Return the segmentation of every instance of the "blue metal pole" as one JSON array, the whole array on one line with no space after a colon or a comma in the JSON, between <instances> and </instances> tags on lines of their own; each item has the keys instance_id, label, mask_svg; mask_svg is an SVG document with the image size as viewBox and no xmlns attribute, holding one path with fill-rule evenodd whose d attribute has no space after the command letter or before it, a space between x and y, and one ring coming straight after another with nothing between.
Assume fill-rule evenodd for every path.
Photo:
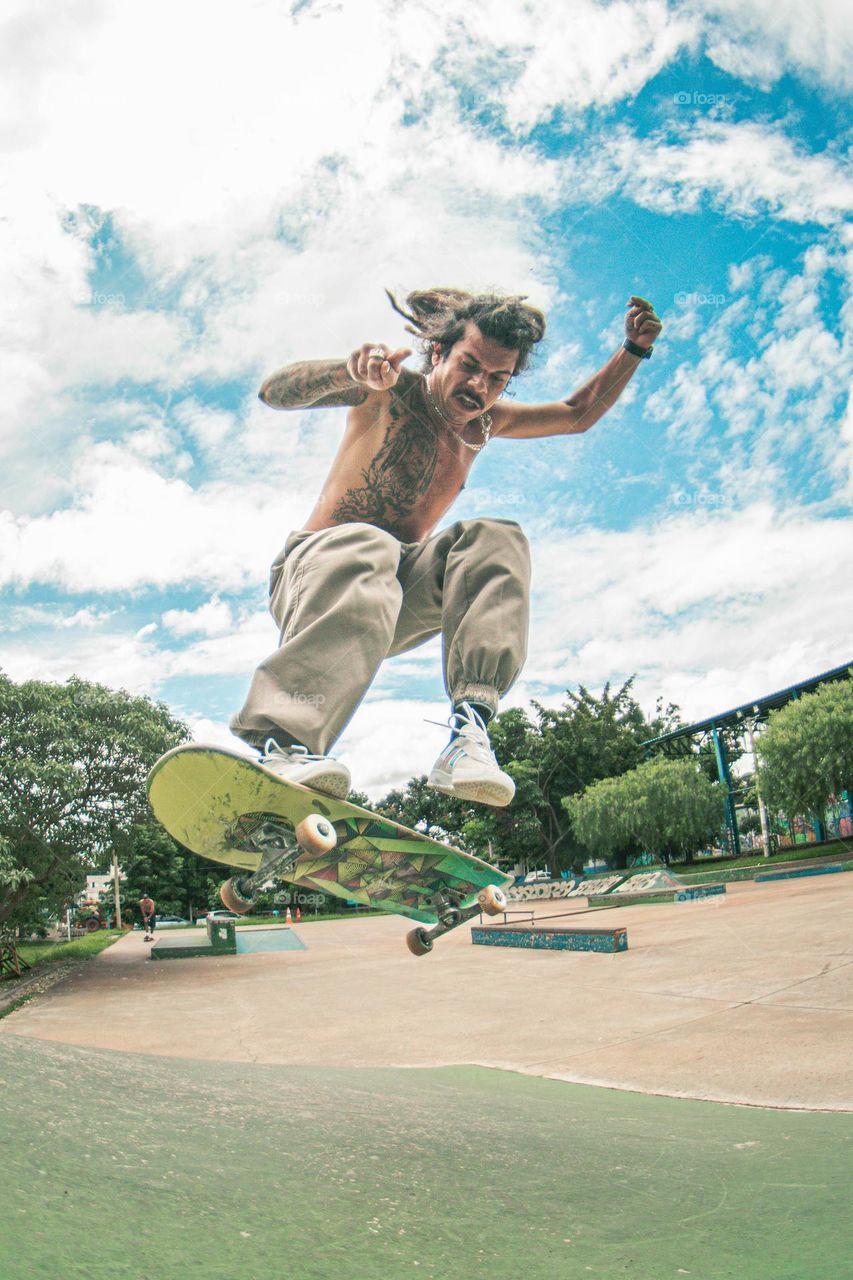
<instances>
[{"instance_id":1,"label":"blue metal pole","mask_svg":"<svg viewBox=\"0 0 853 1280\"><path fill-rule=\"evenodd\" d=\"M712 734L719 779L726 788L725 810L732 851L735 856L740 855L741 849L735 809L734 792L724 745L719 733L717 725L712 724Z\"/></svg>"}]
</instances>

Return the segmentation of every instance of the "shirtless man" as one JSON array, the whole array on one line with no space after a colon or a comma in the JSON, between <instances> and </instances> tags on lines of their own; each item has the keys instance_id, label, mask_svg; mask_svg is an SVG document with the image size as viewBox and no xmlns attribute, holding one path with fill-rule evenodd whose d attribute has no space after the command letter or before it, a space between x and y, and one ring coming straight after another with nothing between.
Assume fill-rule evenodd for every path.
<instances>
[{"instance_id":1,"label":"shirtless man","mask_svg":"<svg viewBox=\"0 0 853 1280\"><path fill-rule=\"evenodd\" d=\"M279 648L256 670L244 708L230 720L233 733L262 752L261 762L282 776L343 797L349 788L349 770L328 754L370 686L382 661L442 634L445 684L451 702L450 739L429 775L429 786L471 802L508 805L516 788L492 753L486 725L522 668L527 642L529 561L526 539L516 522L493 519L462 520L434 535L433 530L460 492L474 460L492 438L523 440L585 432L613 405L642 359L648 357L662 326L650 303L633 295L627 305L625 342L586 384L563 401L526 405L499 400L545 332L545 316L519 299L438 289L409 295L405 312L425 357L422 373L402 367L411 350L366 342L346 360L305 361L285 367L264 380L259 398L276 410L339 406L348 408L344 437L320 495L303 528L290 534L270 573L270 609L280 629Z\"/></svg>"},{"instance_id":2,"label":"shirtless man","mask_svg":"<svg viewBox=\"0 0 853 1280\"><path fill-rule=\"evenodd\" d=\"M142 920L142 925L144 932L144 941L152 941L155 924L155 904L146 890L139 902L139 907Z\"/></svg>"}]
</instances>

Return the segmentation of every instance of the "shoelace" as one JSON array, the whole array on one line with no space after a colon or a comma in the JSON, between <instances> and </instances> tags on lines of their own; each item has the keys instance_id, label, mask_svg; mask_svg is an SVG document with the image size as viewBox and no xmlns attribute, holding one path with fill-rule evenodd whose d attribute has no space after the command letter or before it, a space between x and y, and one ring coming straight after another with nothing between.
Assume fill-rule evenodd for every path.
<instances>
[{"instance_id":1,"label":"shoelace","mask_svg":"<svg viewBox=\"0 0 853 1280\"><path fill-rule=\"evenodd\" d=\"M468 753L473 758L485 763L497 763L489 738L485 723L469 703L461 703L459 711L453 713L446 722L442 723L426 719L425 722L444 727L450 727L457 737L464 736ZM456 739L452 738L449 747Z\"/></svg>"}]
</instances>

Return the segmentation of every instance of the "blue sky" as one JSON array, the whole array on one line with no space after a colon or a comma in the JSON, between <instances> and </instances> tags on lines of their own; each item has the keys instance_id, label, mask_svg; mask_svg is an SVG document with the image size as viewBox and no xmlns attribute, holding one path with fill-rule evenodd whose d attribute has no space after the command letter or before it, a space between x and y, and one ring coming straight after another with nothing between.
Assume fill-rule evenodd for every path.
<instances>
[{"instance_id":1,"label":"blue sky","mask_svg":"<svg viewBox=\"0 0 853 1280\"><path fill-rule=\"evenodd\" d=\"M497 514L521 520L534 554L534 609L529 663L505 705L560 702L565 690L637 676L637 695L650 711L658 694L698 718L850 660L853 413L850 407L851 263L849 130L853 21L844 3L556 3L513 7L485 0L455 12L432 2L169 5L105 2L99 6L19 4L0 31L6 217L0 226L5 399L0 414L0 668L15 679L63 680L73 673L165 700L204 738L224 742L255 665L276 645L265 597L269 561L311 507L343 428L340 410L278 415L256 401L261 377L294 358L344 356L361 342L406 340L382 293L445 283L526 293L549 314L548 339L515 390L523 401L566 397L618 346L628 294L651 297L665 322L664 336L615 409L583 437L490 444L448 519ZM429 766L444 737L422 722L444 713L436 644L389 662L340 744L356 783L376 795Z\"/></svg>"}]
</instances>

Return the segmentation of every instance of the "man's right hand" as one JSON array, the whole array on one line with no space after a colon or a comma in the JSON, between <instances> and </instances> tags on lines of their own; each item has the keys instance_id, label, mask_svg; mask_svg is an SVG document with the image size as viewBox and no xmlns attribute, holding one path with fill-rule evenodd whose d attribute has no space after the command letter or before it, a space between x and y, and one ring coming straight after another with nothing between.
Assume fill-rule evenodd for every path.
<instances>
[{"instance_id":1,"label":"man's right hand","mask_svg":"<svg viewBox=\"0 0 853 1280\"><path fill-rule=\"evenodd\" d=\"M347 371L352 380L373 390L387 390L395 385L400 375L400 364L412 353L411 349L401 348L391 353L382 343L366 343L351 354L347 362Z\"/></svg>"}]
</instances>

